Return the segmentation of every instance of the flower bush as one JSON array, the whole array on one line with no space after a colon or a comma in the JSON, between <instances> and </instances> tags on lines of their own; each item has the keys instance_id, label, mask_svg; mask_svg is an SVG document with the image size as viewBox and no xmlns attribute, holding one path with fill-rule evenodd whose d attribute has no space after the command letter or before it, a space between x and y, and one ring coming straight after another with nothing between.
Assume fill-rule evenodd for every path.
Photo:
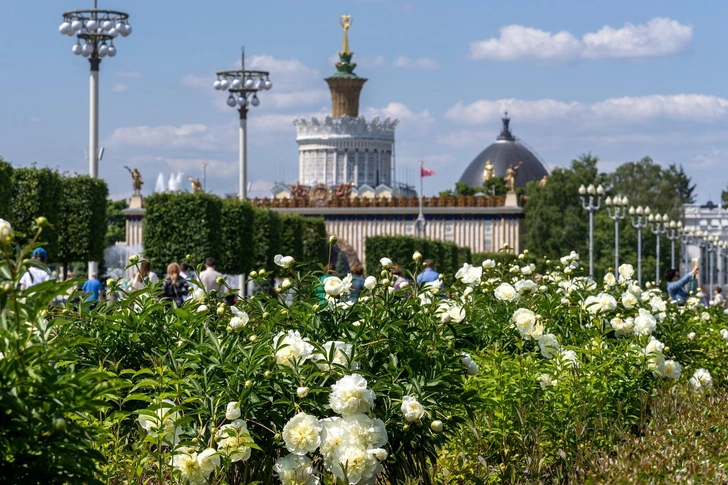
<instances>
[{"instance_id":1,"label":"flower bush","mask_svg":"<svg viewBox=\"0 0 728 485\"><path fill-rule=\"evenodd\" d=\"M392 288L388 260L381 261L382 273L368 277L358 300L349 302L350 276L302 272L302 263L280 254L269 261L287 282L272 295L262 293L227 306L224 295L198 289L179 309L157 299L159 288L146 288L91 308L87 303L47 308L51 300L70 287L49 282L22 293L15 286L27 265L27 249L14 252L12 227L2 222L0 370L1 442L7 450L1 472L21 483L45 480L120 483L242 484L389 483L471 483L582 480L595 452L610 453L628 433L646 428L655 392L681 382L695 399L704 399L728 382L728 323L721 307L703 308L693 297L682 307L668 301L659 289L637 285L627 264L600 282L582 275L577 253L536 266L530 257L515 255L505 264L489 259L421 287ZM422 258L414 253L411 276L422 269ZM269 270L263 268L254 273L263 279ZM49 463L36 467L40 455Z\"/></svg>"}]
</instances>

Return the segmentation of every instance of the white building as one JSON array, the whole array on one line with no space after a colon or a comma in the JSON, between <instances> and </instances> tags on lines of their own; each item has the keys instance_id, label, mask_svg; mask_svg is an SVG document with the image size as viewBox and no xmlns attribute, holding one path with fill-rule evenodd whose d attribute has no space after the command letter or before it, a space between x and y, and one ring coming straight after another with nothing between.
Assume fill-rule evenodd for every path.
<instances>
[{"instance_id":1,"label":"white building","mask_svg":"<svg viewBox=\"0 0 728 485\"><path fill-rule=\"evenodd\" d=\"M703 241L699 242L694 238L690 238L686 245L686 249L683 253L682 272L691 270L692 260L699 259L700 263L701 284L710 285L712 280L713 285L728 286L728 250L719 244L706 245ZM709 201L706 205L693 204L684 206L684 226L694 231L701 231L716 237L724 243L728 241L728 210L720 207Z\"/></svg>"}]
</instances>

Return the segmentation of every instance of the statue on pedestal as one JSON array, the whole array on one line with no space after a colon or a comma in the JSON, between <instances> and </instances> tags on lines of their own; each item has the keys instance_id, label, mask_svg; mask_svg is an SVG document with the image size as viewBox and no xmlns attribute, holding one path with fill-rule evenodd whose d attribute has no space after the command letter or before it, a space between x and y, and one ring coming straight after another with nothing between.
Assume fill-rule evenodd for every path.
<instances>
[{"instance_id":1,"label":"statue on pedestal","mask_svg":"<svg viewBox=\"0 0 728 485\"><path fill-rule=\"evenodd\" d=\"M190 181L191 185L191 187L194 193L198 193L202 192L202 184L199 179L200 178L194 178L194 179L190 176L188 176L188 180Z\"/></svg>"},{"instance_id":2,"label":"statue on pedestal","mask_svg":"<svg viewBox=\"0 0 728 485\"><path fill-rule=\"evenodd\" d=\"M523 163L522 160L515 165L509 166L507 170L504 178L509 192L515 192L515 180L517 176L519 170Z\"/></svg>"},{"instance_id":3,"label":"statue on pedestal","mask_svg":"<svg viewBox=\"0 0 728 485\"><path fill-rule=\"evenodd\" d=\"M487 160L484 171L483 176L484 176L484 180L488 180L493 178L495 177L494 168L494 167L490 160Z\"/></svg>"},{"instance_id":4,"label":"statue on pedestal","mask_svg":"<svg viewBox=\"0 0 728 485\"><path fill-rule=\"evenodd\" d=\"M142 177L140 173L136 168L132 170L127 166L123 166L128 170L132 177L134 194L139 195L143 184L144 183Z\"/></svg>"}]
</instances>

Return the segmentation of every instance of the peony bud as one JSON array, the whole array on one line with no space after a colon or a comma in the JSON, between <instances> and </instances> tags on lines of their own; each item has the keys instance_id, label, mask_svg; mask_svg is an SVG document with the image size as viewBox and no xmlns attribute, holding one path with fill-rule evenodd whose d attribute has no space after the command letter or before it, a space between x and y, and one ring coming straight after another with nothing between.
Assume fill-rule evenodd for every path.
<instances>
[{"instance_id":1,"label":"peony bud","mask_svg":"<svg viewBox=\"0 0 728 485\"><path fill-rule=\"evenodd\" d=\"M422 255L419 251L415 251L413 254L412 259L413 257L413 261L418 262L422 259Z\"/></svg>"},{"instance_id":2,"label":"peony bud","mask_svg":"<svg viewBox=\"0 0 728 485\"><path fill-rule=\"evenodd\" d=\"M199 313L206 312L208 309L207 305L201 304L203 305L198 306L197 310L195 310Z\"/></svg>"},{"instance_id":3,"label":"peony bud","mask_svg":"<svg viewBox=\"0 0 728 485\"><path fill-rule=\"evenodd\" d=\"M65 431L67 424L66 420L63 418L54 418L52 423L53 425L54 430L59 431Z\"/></svg>"},{"instance_id":4,"label":"peony bud","mask_svg":"<svg viewBox=\"0 0 728 485\"><path fill-rule=\"evenodd\" d=\"M304 398L308 395L309 391L309 387L303 386L301 386L297 388L297 396L300 398Z\"/></svg>"},{"instance_id":5,"label":"peony bud","mask_svg":"<svg viewBox=\"0 0 728 485\"><path fill-rule=\"evenodd\" d=\"M337 237L332 235L333 236L330 236L328 240L330 245L336 245L338 241Z\"/></svg>"},{"instance_id":6,"label":"peony bud","mask_svg":"<svg viewBox=\"0 0 728 485\"><path fill-rule=\"evenodd\" d=\"M36 221L37 226L41 228L46 227L50 225L48 220L46 217L42 216L38 217L37 217L35 223Z\"/></svg>"},{"instance_id":7,"label":"peony bud","mask_svg":"<svg viewBox=\"0 0 728 485\"><path fill-rule=\"evenodd\" d=\"M264 319L268 319L270 317L270 313L269 312L265 312L262 314L262 318Z\"/></svg>"},{"instance_id":8,"label":"peony bud","mask_svg":"<svg viewBox=\"0 0 728 485\"><path fill-rule=\"evenodd\" d=\"M264 372L264 376L266 379L270 379L273 375L272 371L268 370Z\"/></svg>"},{"instance_id":9,"label":"peony bud","mask_svg":"<svg viewBox=\"0 0 728 485\"><path fill-rule=\"evenodd\" d=\"M282 290L286 290L290 288L291 287L291 283L290 279L287 278L283 280L280 286L280 287Z\"/></svg>"},{"instance_id":10,"label":"peony bud","mask_svg":"<svg viewBox=\"0 0 728 485\"><path fill-rule=\"evenodd\" d=\"M247 388L251 388L253 385L253 381L251 380L246 380L244 384L245 387Z\"/></svg>"},{"instance_id":11,"label":"peony bud","mask_svg":"<svg viewBox=\"0 0 728 485\"><path fill-rule=\"evenodd\" d=\"M267 273L267 271L263 268L262 268L258 271L258 275L261 277L265 277Z\"/></svg>"},{"instance_id":12,"label":"peony bud","mask_svg":"<svg viewBox=\"0 0 728 485\"><path fill-rule=\"evenodd\" d=\"M442 432L443 430L443 425L442 421L438 420L432 421L432 422L430 426L432 430L438 433Z\"/></svg>"},{"instance_id":13,"label":"peony bud","mask_svg":"<svg viewBox=\"0 0 728 485\"><path fill-rule=\"evenodd\" d=\"M116 280L115 280L112 278L108 278L106 281L106 283L107 287L112 288L115 286Z\"/></svg>"},{"instance_id":14,"label":"peony bud","mask_svg":"<svg viewBox=\"0 0 728 485\"><path fill-rule=\"evenodd\" d=\"M373 290L376 286L377 282L376 278L373 276L367 276L364 283L364 287L369 290Z\"/></svg>"},{"instance_id":15,"label":"peony bud","mask_svg":"<svg viewBox=\"0 0 728 485\"><path fill-rule=\"evenodd\" d=\"M216 279L216 283L219 285L225 285L226 282L224 277L221 276Z\"/></svg>"},{"instance_id":16,"label":"peony bud","mask_svg":"<svg viewBox=\"0 0 728 485\"><path fill-rule=\"evenodd\" d=\"M257 271L254 270L250 272L249 275L252 278L256 278L258 275Z\"/></svg>"},{"instance_id":17,"label":"peony bud","mask_svg":"<svg viewBox=\"0 0 728 485\"><path fill-rule=\"evenodd\" d=\"M135 265L139 262L139 256L137 255L132 255L129 259L130 264Z\"/></svg>"},{"instance_id":18,"label":"peony bud","mask_svg":"<svg viewBox=\"0 0 728 485\"><path fill-rule=\"evenodd\" d=\"M256 342L257 340L257 336L254 334L253 334L248 337L248 338L250 342Z\"/></svg>"},{"instance_id":19,"label":"peony bud","mask_svg":"<svg viewBox=\"0 0 728 485\"><path fill-rule=\"evenodd\" d=\"M5 245L9 245L13 239L14 233L12 227L9 222L8 222L0 218L0 244Z\"/></svg>"}]
</instances>

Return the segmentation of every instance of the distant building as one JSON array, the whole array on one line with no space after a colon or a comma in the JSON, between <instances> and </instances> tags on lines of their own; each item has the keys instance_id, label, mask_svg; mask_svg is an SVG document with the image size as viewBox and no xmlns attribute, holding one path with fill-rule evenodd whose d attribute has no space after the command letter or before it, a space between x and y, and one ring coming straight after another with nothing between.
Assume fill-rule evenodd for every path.
<instances>
[{"instance_id":1,"label":"distant building","mask_svg":"<svg viewBox=\"0 0 728 485\"><path fill-rule=\"evenodd\" d=\"M700 271L701 284L709 284L711 280L711 272L714 285L728 285L728 253L727 249L717 248L708 252L707 247L699 245L693 241L686 245L681 254L681 263L677 266L683 268L683 273L691 269L693 259L699 258L701 266ZM722 241L728 241L728 209L724 209L710 201L704 205L691 204L683 206L684 212L684 226L709 233L712 236L716 236Z\"/></svg>"}]
</instances>

